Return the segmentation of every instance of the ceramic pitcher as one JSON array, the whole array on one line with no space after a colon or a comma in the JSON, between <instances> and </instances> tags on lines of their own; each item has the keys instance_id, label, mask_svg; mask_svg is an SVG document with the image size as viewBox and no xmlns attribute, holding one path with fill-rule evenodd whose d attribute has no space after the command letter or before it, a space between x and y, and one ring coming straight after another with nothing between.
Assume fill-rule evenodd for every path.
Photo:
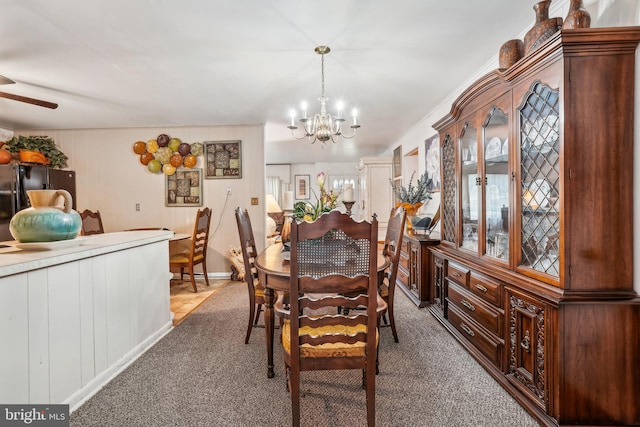
<instances>
[{"instance_id":1,"label":"ceramic pitcher","mask_svg":"<svg viewBox=\"0 0 640 427\"><path fill-rule=\"evenodd\" d=\"M81 219L79 214L72 209L72 197L67 190L31 190L27 192L32 207L20 211L14 215L10 222L10 231L13 237L21 243L46 242L75 239L81 231Z\"/></svg>"}]
</instances>

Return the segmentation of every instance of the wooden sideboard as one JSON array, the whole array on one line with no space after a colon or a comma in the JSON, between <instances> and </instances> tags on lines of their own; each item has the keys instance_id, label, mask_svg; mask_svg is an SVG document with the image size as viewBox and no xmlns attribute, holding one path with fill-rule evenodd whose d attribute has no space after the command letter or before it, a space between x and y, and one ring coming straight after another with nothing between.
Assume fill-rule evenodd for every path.
<instances>
[{"instance_id":1,"label":"wooden sideboard","mask_svg":"<svg viewBox=\"0 0 640 427\"><path fill-rule=\"evenodd\" d=\"M406 294L413 303L420 307L426 307L431 301L432 297L430 279L432 276L429 247L439 244L440 240L436 232L432 235L410 234L405 233L401 250L396 281L397 286Z\"/></svg>"},{"instance_id":2,"label":"wooden sideboard","mask_svg":"<svg viewBox=\"0 0 640 427\"><path fill-rule=\"evenodd\" d=\"M507 391L544 425L640 425L640 301L633 284L634 174L634 85L636 51L640 38L640 27L560 30L512 67L487 74L464 91L454 103L449 114L434 125L440 134L442 178L442 244L431 249L430 263L433 299L430 311Z\"/></svg>"}]
</instances>

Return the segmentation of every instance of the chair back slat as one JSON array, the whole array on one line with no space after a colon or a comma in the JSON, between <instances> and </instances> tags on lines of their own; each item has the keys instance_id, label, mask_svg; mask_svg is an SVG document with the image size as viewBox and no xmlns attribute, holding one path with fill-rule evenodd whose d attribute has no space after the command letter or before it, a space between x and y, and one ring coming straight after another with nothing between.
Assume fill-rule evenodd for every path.
<instances>
[{"instance_id":1,"label":"chair back slat","mask_svg":"<svg viewBox=\"0 0 640 427\"><path fill-rule=\"evenodd\" d=\"M357 333L353 335L324 335L320 337L315 337L307 335L301 335L300 340L300 344L318 345L325 344L334 344L338 343L347 344L354 344L366 341L367 337L365 333Z\"/></svg>"},{"instance_id":2,"label":"chair back slat","mask_svg":"<svg viewBox=\"0 0 640 427\"><path fill-rule=\"evenodd\" d=\"M355 297L349 297L337 295L323 295L319 298L315 298L312 294L308 296L300 297L299 300L300 308L304 309L307 308L312 310L316 310L322 308L327 307L327 305L339 306L351 308L355 308L367 305L368 297L365 295L359 295Z\"/></svg>"},{"instance_id":3,"label":"chair back slat","mask_svg":"<svg viewBox=\"0 0 640 427\"><path fill-rule=\"evenodd\" d=\"M300 316L300 327L304 327L307 326L313 328L319 328L325 326L342 326L355 327L359 325L366 325L367 319L366 315L356 313L354 316L351 312L349 316L337 315L310 316Z\"/></svg>"}]
</instances>

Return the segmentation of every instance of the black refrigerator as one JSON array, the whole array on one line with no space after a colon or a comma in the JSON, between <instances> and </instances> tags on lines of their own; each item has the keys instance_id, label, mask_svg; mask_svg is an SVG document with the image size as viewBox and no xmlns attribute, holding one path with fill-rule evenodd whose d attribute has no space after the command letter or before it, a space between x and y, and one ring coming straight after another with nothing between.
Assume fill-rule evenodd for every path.
<instances>
[{"instance_id":1,"label":"black refrigerator","mask_svg":"<svg viewBox=\"0 0 640 427\"><path fill-rule=\"evenodd\" d=\"M73 209L76 209L76 193L75 172L66 170L52 169L46 166L31 164L13 164L0 165L0 241L14 240L9 231L9 223L15 213L30 206L27 191L38 189L63 189L68 191L73 199Z\"/></svg>"}]
</instances>

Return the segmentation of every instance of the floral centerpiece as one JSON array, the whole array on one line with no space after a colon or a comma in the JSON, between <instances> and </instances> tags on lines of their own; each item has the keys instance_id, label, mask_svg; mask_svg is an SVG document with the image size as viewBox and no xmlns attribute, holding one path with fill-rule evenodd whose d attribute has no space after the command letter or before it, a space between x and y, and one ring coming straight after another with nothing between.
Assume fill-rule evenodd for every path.
<instances>
[{"instance_id":1,"label":"floral centerpiece","mask_svg":"<svg viewBox=\"0 0 640 427\"><path fill-rule=\"evenodd\" d=\"M425 200L431 199L428 189L432 181L425 172L418 180L416 186L412 185L415 172L411 175L408 186L406 187L394 184L392 180L389 180L394 194L398 201L397 206L402 206L407 213L407 230L412 230L411 217L415 216L418 210L423 204Z\"/></svg>"},{"instance_id":2,"label":"floral centerpiece","mask_svg":"<svg viewBox=\"0 0 640 427\"><path fill-rule=\"evenodd\" d=\"M324 172L322 172L316 176L320 192L319 196L314 193L317 199L315 204L302 201L295 203L294 207L293 216L299 220L310 221L314 221L321 215L326 212L329 212L337 207L337 201L340 193L325 188L325 182L326 176Z\"/></svg>"}]
</instances>

